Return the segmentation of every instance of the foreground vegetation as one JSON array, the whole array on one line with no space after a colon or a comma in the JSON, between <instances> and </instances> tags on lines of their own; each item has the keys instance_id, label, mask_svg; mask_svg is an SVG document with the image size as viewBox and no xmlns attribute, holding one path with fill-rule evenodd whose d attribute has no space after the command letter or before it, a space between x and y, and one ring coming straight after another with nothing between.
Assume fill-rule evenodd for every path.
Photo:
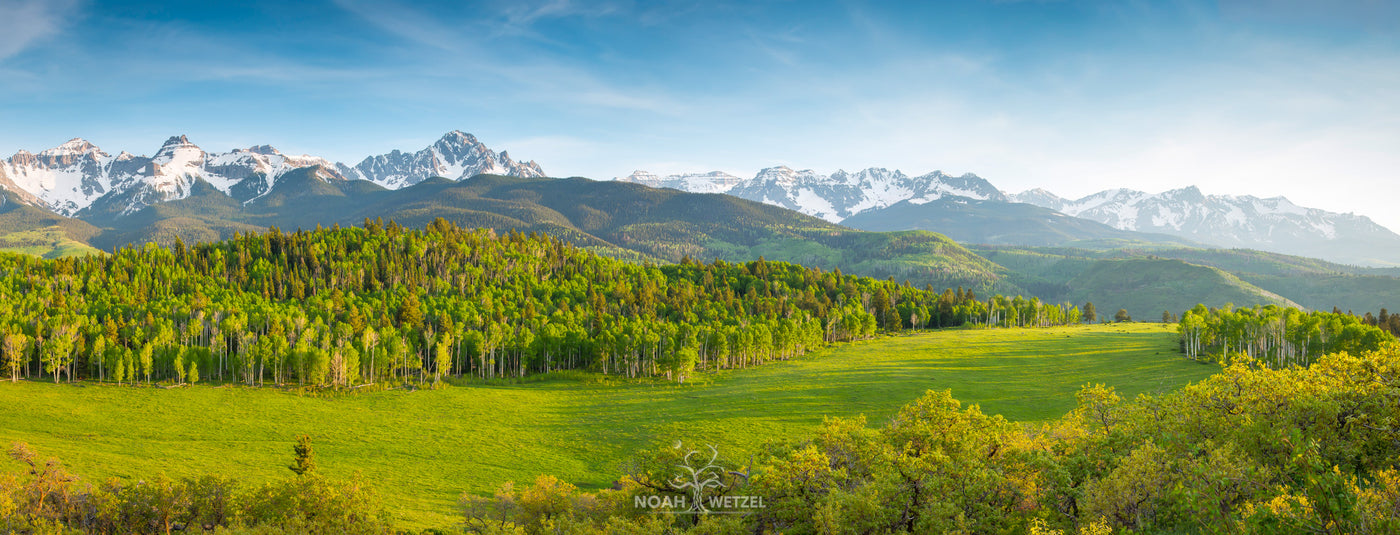
<instances>
[{"instance_id":1,"label":"foreground vegetation","mask_svg":"<svg viewBox=\"0 0 1400 535\"><path fill-rule=\"evenodd\" d=\"M587 495L547 477L524 489L504 485L492 499L465 498L466 525L481 533L674 533L1151 533L1396 533L1400 528L1400 431L1394 409L1400 401L1400 345L1360 354L1330 353L1308 368L1269 369L1249 359L1233 363L1218 375L1175 392L1127 399L1103 385L1087 386L1077 394L1078 406L1063 418L1032 430L957 402L948 391L932 391L901 410L888 424L871 427L864 418L826 420L812 439L773 448L755 462L722 462L697 500L727 495L754 496L764 507L751 507L746 516L660 515L638 496L688 495L674 484L677 465L690 465L678 452L661 450L629 472L617 490Z\"/></svg>"},{"instance_id":2,"label":"foreground vegetation","mask_svg":"<svg viewBox=\"0 0 1400 535\"><path fill-rule=\"evenodd\" d=\"M1270 369L1247 359L1232 363L1218 374L1177 391L1126 398L1109 386L1091 385L1078 390L1076 406L1065 417L1037 426L1023 426L959 402L946 390L932 390L897 412L887 423L871 426L865 417L826 419L806 438L770 445L753 457L700 456L700 466L682 444L653 449L628 465L612 488L589 493L546 473L523 485L503 484L490 497L467 493L460 500L461 521L442 528L477 533L995 533L1392 533L1400 529L1400 437L1393 409L1400 401L1400 344L1361 354L1331 353L1307 368ZM358 490L358 481L342 487L311 478L302 443L290 482L247 492L192 480L95 487L48 477L22 446L15 456L31 468L0 480L0 513L11 528L61 523L91 532L169 532L172 525L247 526L317 532L384 531L383 511ZM700 467L692 485L678 485L677 468ZM223 504L223 524L211 523L210 503ZM697 511L687 504L699 502L731 514ZM286 501L277 502L282 489L293 489ZM334 502L334 515L317 512Z\"/></svg>"},{"instance_id":3,"label":"foreground vegetation","mask_svg":"<svg viewBox=\"0 0 1400 535\"><path fill-rule=\"evenodd\" d=\"M960 398L1018 422L1055 419L1074 407L1074 392L1087 381L1112 385L1125 395L1172 390L1219 370L1217 366L1195 363L1176 354L1175 332L1160 324L1120 324L1027 329L955 329L889 337L833 347L810 356L759 368L708 373L682 385L658 379L605 378L596 374L556 373L519 383L489 382L436 389L302 395L276 389L202 385L174 388L24 381L0 384L0 445L22 440L43 454L57 456L86 481L99 483L112 476L129 483L163 473L175 480L215 475L238 477L249 487L283 480L292 438L304 433L313 437L322 473L333 480L349 480L356 471L373 484L400 526L451 526L459 494L488 495L503 481L527 484L543 473L590 491L611 487L632 457L657 445L713 444L730 459L745 459L762 451L764 442L797 440L810 435L825 417L868 417L872 423L883 422L930 388L950 388Z\"/></svg>"}]
</instances>

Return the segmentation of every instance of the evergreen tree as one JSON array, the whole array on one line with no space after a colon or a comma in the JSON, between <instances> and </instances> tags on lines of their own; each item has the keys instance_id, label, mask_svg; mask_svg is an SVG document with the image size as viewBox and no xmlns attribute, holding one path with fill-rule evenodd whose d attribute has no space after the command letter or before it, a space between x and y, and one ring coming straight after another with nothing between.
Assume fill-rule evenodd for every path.
<instances>
[{"instance_id":1,"label":"evergreen tree","mask_svg":"<svg viewBox=\"0 0 1400 535\"><path fill-rule=\"evenodd\" d=\"M316 470L311 438L307 435L301 435L298 439L297 443L294 447L294 459L292 464L287 468L299 476L303 476Z\"/></svg>"}]
</instances>

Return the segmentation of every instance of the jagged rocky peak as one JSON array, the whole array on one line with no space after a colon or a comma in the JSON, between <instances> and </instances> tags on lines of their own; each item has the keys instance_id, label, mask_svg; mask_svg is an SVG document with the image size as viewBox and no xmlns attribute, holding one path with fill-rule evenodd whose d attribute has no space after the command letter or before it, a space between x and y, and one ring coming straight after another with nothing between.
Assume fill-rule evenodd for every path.
<instances>
[{"instance_id":1,"label":"jagged rocky peak","mask_svg":"<svg viewBox=\"0 0 1400 535\"><path fill-rule=\"evenodd\" d=\"M199 149L199 147L190 141L186 135L179 135L173 136L165 141L162 146L157 152L156 156L157 158L164 154L168 154L183 149Z\"/></svg>"},{"instance_id":2,"label":"jagged rocky peak","mask_svg":"<svg viewBox=\"0 0 1400 535\"><path fill-rule=\"evenodd\" d=\"M20 149L10 158L10 163L15 166L32 166L37 165L37 157L32 153L26 150Z\"/></svg>"},{"instance_id":3,"label":"jagged rocky peak","mask_svg":"<svg viewBox=\"0 0 1400 535\"><path fill-rule=\"evenodd\" d=\"M48 149L40 153L41 156L51 156L82 155L97 152L101 152L99 148L85 139L79 138L73 138L56 147Z\"/></svg>"},{"instance_id":4,"label":"jagged rocky peak","mask_svg":"<svg viewBox=\"0 0 1400 535\"><path fill-rule=\"evenodd\" d=\"M371 181L392 190L413 185L432 177L443 177L454 180L461 180L480 174L496 174L526 177L544 177L545 174L538 164L532 161L522 163L514 161L505 152L498 154L488 148L472 135L458 130L447 133L428 147L412 154L395 149L385 154L368 157L353 167L343 164L337 164L337 169L347 177Z\"/></svg>"},{"instance_id":5,"label":"jagged rocky peak","mask_svg":"<svg viewBox=\"0 0 1400 535\"><path fill-rule=\"evenodd\" d=\"M458 130L454 130L444 134L438 141L438 144L442 144L450 146L482 146L480 142L474 135Z\"/></svg>"},{"instance_id":6,"label":"jagged rocky peak","mask_svg":"<svg viewBox=\"0 0 1400 535\"><path fill-rule=\"evenodd\" d=\"M189 140L187 136L182 134L182 135L173 136L169 138L163 143L162 148L181 146L193 146L194 144Z\"/></svg>"},{"instance_id":7,"label":"jagged rocky peak","mask_svg":"<svg viewBox=\"0 0 1400 535\"><path fill-rule=\"evenodd\" d=\"M147 205L186 197L201 180L241 201L248 202L270 191L279 178L290 171L314 167L310 175L323 180L365 179L390 188L406 187L436 175L458 180L485 173L544 178L545 173L535 161L518 162L505 152L495 153L471 134L455 129L419 152L396 151L367 158L354 167L332 163L317 156L285 154L270 145L257 145L225 152L206 152L184 135L170 136L150 158L122 151L114 158L81 137L36 154L21 149L7 160L0 160L0 171L14 190L26 192L48 208L69 216L88 209L120 214L131 213Z\"/></svg>"},{"instance_id":8,"label":"jagged rocky peak","mask_svg":"<svg viewBox=\"0 0 1400 535\"><path fill-rule=\"evenodd\" d=\"M638 183L658 182L661 178L660 176L650 172L642 170L634 170L631 174L626 177L616 179L624 181Z\"/></svg>"},{"instance_id":9,"label":"jagged rocky peak","mask_svg":"<svg viewBox=\"0 0 1400 535\"><path fill-rule=\"evenodd\" d=\"M109 156L95 145L81 138L73 138L55 147L47 149L36 154L32 154L22 150L18 152L12 162L15 165L41 166L51 168L66 167L85 162L95 164L100 159L108 158Z\"/></svg>"},{"instance_id":10,"label":"jagged rocky peak","mask_svg":"<svg viewBox=\"0 0 1400 535\"><path fill-rule=\"evenodd\" d=\"M806 181L814 181L825 177L821 177L811 170L806 170L798 171L786 166L781 165L762 169L755 178L755 182L768 183L781 186L789 186Z\"/></svg>"}]
</instances>

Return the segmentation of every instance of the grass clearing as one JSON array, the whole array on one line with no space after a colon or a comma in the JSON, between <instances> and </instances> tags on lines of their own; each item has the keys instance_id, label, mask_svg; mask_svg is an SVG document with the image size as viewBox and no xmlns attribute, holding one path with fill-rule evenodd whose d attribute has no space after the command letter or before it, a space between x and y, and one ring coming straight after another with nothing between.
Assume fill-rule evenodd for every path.
<instances>
[{"instance_id":1,"label":"grass clearing","mask_svg":"<svg viewBox=\"0 0 1400 535\"><path fill-rule=\"evenodd\" d=\"M320 469L336 477L359 471L371 480L405 526L444 526L456 522L454 504L461 491L486 493L505 480L529 481L539 474L551 474L586 488L607 487L634 453L659 443L716 444L727 457L744 459L766 440L799 439L827 416L867 416L876 425L928 389L952 389L955 398L1017 421L1057 418L1074 406L1073 394L1084 383L1106 383L1130 398L1138 393L1171 390L1214 373L1217 367L1188 362L1177 352L1174 330L1163 324L1127 324L1029 329L951 330L890 337L831 348L797 360L706 375L691 383L587 381L572 377L513 385L485 385L414 391L391 391L321 398L300 396L273 389L202 386L169 390L98 385L70 386L31 382L0 385L0 442L26 441L45 455L57 456L90 482L163 472L172 476L218 473L254 482L286 477L296 435L312 435Z\"/></svg>"},{"instance_id":2,"label":"grass clearing","mask_svg":"<svg viewBox=\"0 0 1400 535\"><path fill-rule=\"evenodd\" d=\"M69 237L63 228L59 226L50 226L5 234L0 237L0 252L20 253L50 259L74 256L82 256L92 254L102 254L102 251Z\"/></svg>"}]
</instances>

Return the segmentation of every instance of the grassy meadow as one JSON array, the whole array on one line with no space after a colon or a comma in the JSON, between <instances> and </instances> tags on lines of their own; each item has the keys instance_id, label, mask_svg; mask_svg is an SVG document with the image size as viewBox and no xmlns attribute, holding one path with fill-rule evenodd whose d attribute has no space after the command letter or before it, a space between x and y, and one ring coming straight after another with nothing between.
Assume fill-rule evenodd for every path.
<instances>
[{"instance_id":1,"label":"grassy meadow","mask_svg":"<svg viewBox=\"0 0 1400 535\"><path fill-rule=\"evenodd\" d=\"M91 482L163 472L172 476L218 473L252 481L286 477L296 434L312 435L320 469L335 477L362 472L406 526L445 526L456 522L454 503L462 491L485 493L506 480L525 482L549 473L588 489L610 486L634 452L679 440L691 445L714 443L727 457L744 459L765 441L800 439L825 417L865 415L876 425L928 389L951 389L956 398L1021 422L1057 418L1074 406L1074 393L1085 383L1107 383L1125 395L1170 390L1214 373L1218 367L1187 362L1177 351L1173 325L1124 324L1034 329L952 330L896 336L834 347L793 361L706 375L681 386L660 381L628 382L577 374L524 383L309 397L274 389L203 386L171 389L29 382L0 385L0 442L26 441L42 454L56 456ZM18 467L5 459L6 471Z\"/></svg>"}]
</instances>

